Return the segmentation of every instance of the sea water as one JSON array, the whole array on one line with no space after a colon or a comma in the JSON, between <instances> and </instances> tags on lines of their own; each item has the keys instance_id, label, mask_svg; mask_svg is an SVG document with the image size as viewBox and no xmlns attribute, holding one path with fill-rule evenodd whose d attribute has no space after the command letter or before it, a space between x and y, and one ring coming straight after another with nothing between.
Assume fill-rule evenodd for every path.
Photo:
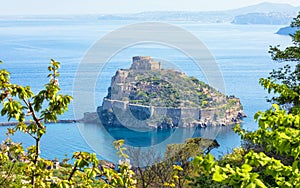
<instances>
[{"instance_id":1,"label":"sea water","mask_svg":"<svg viewBox=\"0 0 300 188\"><path fill-rule=\"evenodd\" d=\"M30 85L34 92L38 92L48 80L47 75L47 66L51 58L61 62L61 77L59 81L63 92L72 95L74 78L79 64L84 55L95 42L110 32L120 27L137 22L131 21L101 20L93 19L13 19L9 20L0 20L0 59L5 63L0 66L11 72L11 82L23 85ZM267 77L269 72L280 65L272 62L268 53L269 45L275 45L280 44L284 47L291 43L289 37L274 34L282 25L236 25L227 23L213 24L203 24L196 22L169 22L183 28L197 37L205 44L214 57L221 71L227 95L234 95L241 99L246 117L242 126L248 130L254 130L258 127L252 118L257 111L269 109L270 105L266 101L267 94L258 83L259 78ZM115 152L113 146L112 141L116 139L125 139L128 145L140 147L158 146L158 150L164 151L166 145L170 143L182 143L186 138L199 136L216 139L221 146L211 152L216 156L222 155L241 145L241 138L232 131L232 126L224 127L215 127L200 129L179 128L174 130L155 132L138 133L126 128L113 128L107 129L91 124L87 125L78 123L62 124L62 123L47 125L47 133L41 140L42 157L62 159L66 157L71 157L74 151L80 151L97 152L99 157L109 160L116 160ZM95 87L95 105L89 108L94 109L100 106L110 84L110 80L118 68L129 68L132 56L139 55L145 55L165 60L188 75L193 76L205 81L205 75L200 71L195 69L195 63L178 49L156 44L144 44L126 48L114 55L102 70ZM33 144L33 140L28 136L18 132L13 138L14 141L23 143L25 147ZM71 104L68 112L58 119L74 119L73 105ZM0 140L5 140L6 127L0 127ZM6 121L6 117L1 117L2 122Z\"/></svg>"}]
</instances>

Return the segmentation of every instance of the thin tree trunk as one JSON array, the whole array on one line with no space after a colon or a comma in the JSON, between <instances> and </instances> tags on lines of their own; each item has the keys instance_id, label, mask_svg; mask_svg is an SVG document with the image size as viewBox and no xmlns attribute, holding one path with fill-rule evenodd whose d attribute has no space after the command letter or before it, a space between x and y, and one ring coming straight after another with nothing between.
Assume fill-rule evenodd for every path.
<instances>
[{"instance_id":1,"label":"thin tree trunk","mask_svg":"<svg viewBox=\"0 0 300 188\"><path fill-rule=\"evenodd\" d=\"M36 144L35 148L36 147L34 160L33 162L36 167L40 153L40 138L35 138ZM36 179L35 175L36 175L34 170L33 169L32 174L31 183L34 188L35 186L35 177Z\"/></svg>"}]
</instances>

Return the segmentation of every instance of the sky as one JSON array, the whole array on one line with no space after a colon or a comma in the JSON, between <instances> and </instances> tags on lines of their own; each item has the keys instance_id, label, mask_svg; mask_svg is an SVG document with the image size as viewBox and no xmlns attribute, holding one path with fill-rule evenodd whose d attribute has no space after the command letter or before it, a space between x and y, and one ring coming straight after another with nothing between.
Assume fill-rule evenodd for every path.
<instances>
[{"instance_id":1,"label":"sky","mask_svg":"<svg viewBox=\"0 0 300 188\"><path fill-rule=\"evenodd\" d=\"M104 14L127 13L133 13L147 11L159 11L166 10L173 11L177 10L182 11L200 11L221 10L225 10L247 6L256 4L267 1L267 2L280 3L287 3L296 6L300 6L300 0L0 0L0 15L40 15L44 14L47 15L51 14L55 15L78 14Z\"/></svg>"}]
</instances>

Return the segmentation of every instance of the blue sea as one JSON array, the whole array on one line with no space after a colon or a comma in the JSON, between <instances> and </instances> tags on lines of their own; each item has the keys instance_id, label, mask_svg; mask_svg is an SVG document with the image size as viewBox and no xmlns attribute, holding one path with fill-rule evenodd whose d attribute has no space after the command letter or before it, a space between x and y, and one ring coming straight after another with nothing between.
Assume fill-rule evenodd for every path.
<instances>
[{"instance_id":1,"label":"blue sea","mask_svg":"<svg viewBox=\"0 0 300 188\"><path fill-rule=\"evenodd\" d=\"M11 72L11 82L23 85L30 85L34 92L39 91L48 80L47 75L47 67L51 58L61 62L60 78L59 82L62 89L62 93L73 94L74 80L78 67L85 55L97 41L114 30L127 25L140 22L136 21L126 21L87 19L20 19L0 20L0 59L5 63L0 66ZM253 119L254 114L259 110L263 111L269 108L270 104L266 102L267 93L258 83L259 78L267 77L269 72L280 65L272 61L268 53L269 45L275 45L279 44L283 47L291 44L290 37L273 34L283 25L236 25L228 23L206 24L195 22L181 22L168 22L182 28L194 35L203 42L212 54L221 72L227 95L234 95L241 99L246 117L242 126L248 130L255 130L257 126ZM71 157L74 151L83 151L96 152L100 158L115 161L116 157L112 142L117 139L125 139L128 146L142 147L146 149L152 147L163 152L167 144L174 143L182 143L187 138L200 136L217 140L220 145L219 149L215 149L211 152L217 157L230 152L232 148L241 146L241 138L232 131L232 127L214 127L202 129L186 129L180 128L168 131L152 132L141 132L123 128L114 128L108 129L92 124L84 124L76 123L64 124L58 123L47 125L47 133L42 139L41 143L42 157L51 158L49 159ZM97 83L88 83L94 88L93 93L95 105L82 107L94 112L102 103L102 99L107 93L111 78L118 68L129 68L132 56L145 55L164 60L190 76L194 76L206 82L205 74L195 68L195 63L179 50L162 44L147 44L131 45L115 54L106 62L97 79ZM12 139L17 142L22 142L26 147L34 143L31 138L21 133L17 133ZM73 103L67 113L60 117L60 119L75 119ZM0 127L0 139L5 140L6 127ZM5 122L5 117L1 117L0 121ZM87 72L87 77L92 76Z\"/></svg>"}]
</instances>

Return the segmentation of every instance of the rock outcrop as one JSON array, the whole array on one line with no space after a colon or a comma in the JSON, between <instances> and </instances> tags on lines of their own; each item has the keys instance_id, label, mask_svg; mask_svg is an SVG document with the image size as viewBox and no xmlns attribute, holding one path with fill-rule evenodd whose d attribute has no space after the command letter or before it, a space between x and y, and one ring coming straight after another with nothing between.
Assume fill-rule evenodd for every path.
<instances>
[{"instance_id":1,"label":"rock outcrop","mask_svg":"<svg viewBox=\"0 0 300 188\"><path fill-rule=\"evenodd\" d=\"M191 127L196 126L200 127L215 126L224 126L239 123L241 123L244 116L243 109L239 99L233 96L228 97L206 84L193 77L189 77L183 73L175 70L165 69L161 69L161 63L155 61L149 57L138 56L133 58L133 62L130 69L119 69L112 78L110 87L108 90L108 94L103 100L102 106L98 107L97 113L86 113L84 120L87 122L96 122L95 117L99 116L99 121L106 126L122 126L138 128L161 128L184 127Z\"/></svg>"},{"instance_id":2,"label":"rock outcrop","mask_svg":"<svg viewBox=\"0 0 300 188\"><path fill-rule=\"evenodd\" d=\"M300 29L300 28L296 27L287 26L287 27L280 28L276 33L276 34L283 35L292 35L296 33L296 31Z\"/></svg>"}]
</instances>

